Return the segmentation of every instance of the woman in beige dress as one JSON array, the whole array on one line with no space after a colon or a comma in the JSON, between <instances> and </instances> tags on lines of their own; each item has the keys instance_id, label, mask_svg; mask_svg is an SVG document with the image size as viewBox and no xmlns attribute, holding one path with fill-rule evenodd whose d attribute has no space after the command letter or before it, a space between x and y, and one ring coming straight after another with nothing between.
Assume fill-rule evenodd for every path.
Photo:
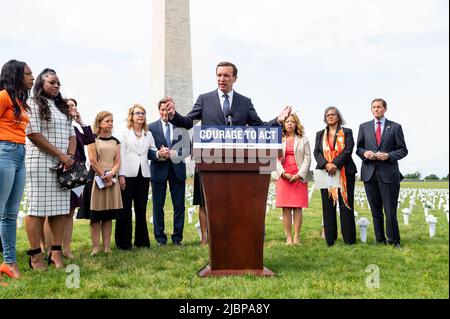
<instances>
[{"instance_id":1,"label":"woman in beige dress","mask_svg":"<svg viewBox=\"0 0 450 319\"><path fill-rule=\"evenodd\" d=\"M87 186L84 191L81 216L90 220L91 236L93 248L92 255L97 255L100 251L100 232L102 235L103 246L105 254L111 252L110 246L112 230L112 221L123 208L120 186L118 182L118 174L120 167L120 144L119 140L112 136L113 122L113 115L109 112L103 111L97 115L93 126L96 137L95 143L88 146L88 155L91 167L91 171L92 181Z\"/></svg>"}]
</instances>

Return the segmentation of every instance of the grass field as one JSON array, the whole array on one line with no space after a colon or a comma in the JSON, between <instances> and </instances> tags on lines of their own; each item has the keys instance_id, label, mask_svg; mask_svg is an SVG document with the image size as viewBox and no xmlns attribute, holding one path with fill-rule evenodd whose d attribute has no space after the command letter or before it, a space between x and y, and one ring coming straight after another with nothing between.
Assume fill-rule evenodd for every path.
<instances>
[{"instance_id":1,"label":"grass field","mask_svg":"<svg viewBox=\"0 0 450 319\"><path fill-rule=\"evenodd\" d=\"M51 267L47 273L39 273L28 270L26 251L28 247L27 237L23 228L18 230L18 259L22 272L22 280L3 279L10 284L6 287L0 286L0 298L42 298L47 299L70 298L135 298L168 299L187 298L191 299L206 298L302 299L319 298L333 299L342 298L361 299L408 298L418 299L439 298L449 298L449 227L444 214L438 210L430 212L439 218L436 237L430 239L421 206L417 205L408 227L403 225L400 209L399 219L403 250L397 250L390 246L374 246L373 225L369 226L367 245L360 243L351 247L345 246L340 235L337 244L329 249L320 235L321 215L320 193L315 191L309 209L305 210L300 246L286 246L279 210L270 210L266 219L266 236L264 256L264 265L277 273L274 278L259 278L250 276L206 279L198 278L196 272L208 263L208 249L198 245L198 236L194 225L198 217L196 212L193 224L188 224L186 216L184 247L169 246L157 247L152 235L153 230L150 224L152 248L126 252L114 250L113 254L90 257L91 249L88 222L76 221L74 230L73 247L76 258L71 262L80 268L80 288L67 288L66 281L71 279L72 274ZM429 188L448 189L448 183L410 183L401 186L411 188ZM365 270L379 268L379 288L366 287L366 280L372 273ZM166 225L171 225L171 206L167 198ZM360 215L372 220L369 210L356 207ZM171 227L166 226L166 230L170 231Z\"/></svg>"}]
</instances>

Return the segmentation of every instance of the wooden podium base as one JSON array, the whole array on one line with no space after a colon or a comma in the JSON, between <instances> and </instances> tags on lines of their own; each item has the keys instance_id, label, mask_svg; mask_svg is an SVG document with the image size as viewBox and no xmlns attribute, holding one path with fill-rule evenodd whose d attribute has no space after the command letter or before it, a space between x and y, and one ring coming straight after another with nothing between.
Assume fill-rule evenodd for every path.
<instances>
[{"instance_id":1,"label":"wooden podium base","mask_svg":"<svg viewBox=\"0 0 450 319\"><path fill-rule=\"evenodd\" d=\"M238 276L249 275L269 277L274 276L276 274L269 269L265 267L262 269L243 269L233 270L229 269L225 270L211 270L210 266L208 265L202 269L198 272L199 277L213 277L234 276Z\"/></svg>"}]
</instances>

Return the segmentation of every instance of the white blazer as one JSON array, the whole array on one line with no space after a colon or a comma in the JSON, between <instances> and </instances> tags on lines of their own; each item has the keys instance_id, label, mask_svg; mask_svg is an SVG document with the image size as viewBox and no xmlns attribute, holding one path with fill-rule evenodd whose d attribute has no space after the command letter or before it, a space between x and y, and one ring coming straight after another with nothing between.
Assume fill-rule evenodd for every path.
<instances>
[{"instance_id":1,"label":"white blazer","mask_svg":"<svg viewBox=\"0 0 450 319\"><path fill-rule=\"evenodd\" d=\"M308 174L310 169L311 161L311 154L310 145L308 140L306 136L301 137L295 136L294 147L294 155L298 168L298 174L302 179L306 180ZM272 173L272 177L278 180L285 171L283 167L283 163L285 158L286 150L286 141L283 142L282 158L277 160L277 170Z\"/></svg>"},{"instance_id":2,"label":"white blazer","mask_svg":"<svg viewBox=\"0 0 450 319\"><path fill-rule=\"evenodd\" d=\"M132 177L130 178L137 177L139 171L139 167L141 167L142 176L148 178L150 177L150 170L148 158L148 153L149 149L157 150L152 132L148 131L145 136L143 133L141 141L138 140L135 135L133 129L128 129L124 131L120 140L121 166L119 172L119 176Z\"/></svg>"}]
</instances>

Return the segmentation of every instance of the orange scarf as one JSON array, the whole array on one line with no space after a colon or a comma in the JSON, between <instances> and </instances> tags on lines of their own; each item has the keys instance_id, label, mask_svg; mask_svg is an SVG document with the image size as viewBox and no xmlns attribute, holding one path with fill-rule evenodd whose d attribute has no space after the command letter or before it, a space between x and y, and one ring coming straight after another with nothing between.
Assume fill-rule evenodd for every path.
<instances>
[{"instance_id":1,"label":"orange scarf","mask_svg":"<svg viewBox=\"0 0 450 319\"><path fill-rule=\"evenodd\" d=\"M345 136L344 132L342 128L338 131L338 135L336 140L336 144L333 151L330 147L328 141L328 128L324 131L323 140L323 152L324 156L328 163L332 163L334 159L342 153L345 148ZM345 167L342 167L340 170L341 193L345 206L350 209L348 202L347 189L347 184L345 171ZM329 198L330 196L333 200L335 206L338 201L338 188L329 188L328 190Z\"/></svg>"}]
</instances>

